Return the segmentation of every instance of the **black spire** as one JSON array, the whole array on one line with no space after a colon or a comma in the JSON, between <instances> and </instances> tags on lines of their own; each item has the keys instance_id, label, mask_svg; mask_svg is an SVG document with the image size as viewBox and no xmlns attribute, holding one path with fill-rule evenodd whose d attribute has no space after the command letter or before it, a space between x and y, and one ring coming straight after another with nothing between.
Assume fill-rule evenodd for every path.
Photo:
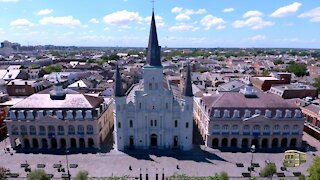
<instances>
[{"instance_id":1,"label":"black spire","mask_svg":"<svg viewBox=\"0 0 320 180\"><path fill-rule=\"evenodd\" d=\"M149 37L149 41L147 51L147 63L151 66L162 66L161 64L160 55L160 51L161 47L159 46L158 41L156 25L155 20L154 12L153 10L152 15L151 24Z\"/></svg>"},{"instance_id":2,"label":"black spire","mask_svg":"<svg viewBox=\"0 0 320 180\"><path fill-rule=\"evenodd\" d=\"M116 65L115 79L114 92L114 96L116 97L120 97L124 96L122 84L122 80L120 72L118 65L118 62Z\"/></svg>"},{"instance_id":3,"label":"black spire","mask_svg":"<svg viewBox=\"0 0 320 180\"><path fill-rule=\"evenodd\" d=\"M193 97L192 83L191 80L191 72L189 63L188 62L187 69L186 77L184 85L183 95L189 97Z\"/></svg>"}]
</instances>

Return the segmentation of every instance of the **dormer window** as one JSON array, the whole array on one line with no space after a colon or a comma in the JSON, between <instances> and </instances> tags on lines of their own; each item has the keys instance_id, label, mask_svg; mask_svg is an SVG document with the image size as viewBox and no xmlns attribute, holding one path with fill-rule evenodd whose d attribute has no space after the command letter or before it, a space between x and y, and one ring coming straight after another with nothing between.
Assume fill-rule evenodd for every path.
<instances>
[{"instance_id":1,"label":"dormer window","mask_svg":"<svg viewBox=\"0 0 320 180\"><path fill-rule=\"evenodd\" d=\"M245 112L244 116L245 118L249 118L251 115L251 111L246 109Z\"/></svg>"},{"instance_id":2,"label":"dormer window","mask_svg":"<svg viewBox=\"0 0 320 180\"><path fill-rule=\"evenodd\" d=\"M300 110L296 109L295 112L295 118L301 118L302 117L301 112Z\"/></svg>"},{"instance_id":3,"label":"dormer window","mask_svg":"<svg viewBox=\"0 0 320 180\"><path fill-rule=\"evenodd\" d=\"M238 110L234 110L233 114L233 118L240 118L240 111Z\"/></svg>"},{"instance_id":4,"label":"dormer window","mask_svg":"<svg viewBox=\"0 0 320 180\"><path fill-rule=\"evenodd\" d=\"M272 116L272 112L271 111L267 109L266 111L265 109L265 115L267 118L271 118Z\"/></svg>"},{"instance_id":5,"label":"dormer window","mask_svg":"<svg viewBox=\"0 0 320 180\"><path fill-rule=\"evenodd\" d=\"M285 114L285 118L291 118L292 116L292 111L287 109L285 112L287 112Z\"/></svg>"},{"instance_id":6,"label":"dormer window","mask_svg":"<svg viewBox=\"0 0 320 180\"><path fill-rule=\"evenodd\" d=\"M230 118L230 111L226 109L225 108L223 117L226 118Z\"/></svg>"},{"instance_id":7,"label":"dormer window","mask_svg":"<svg viewBox=\"0 0 320 180\"><path fill-rule=\"evenodd\" d=\"M214 118L220 118L220 110L215 109L214 112L214 116L213 114Z\"/></svg>"},{"instance_id":8,"label":"dormer window","mask_svg":"<svg viewBox=\"0 0 320 180\"><path fill-rule=\"evenodd\" d=\"M261 114L261 110L256 109L255 112L256 115L260 115Z\"/></svg>"},{"instance_id":9,"label":"dormer window","mask_svg":"<svg viewBox=\"0 0 320 180\"><path fill-rule=\"evenodd\" d=\"M276 118L282 118L282 111L277 109L276 112Z\"/></svg>"}]
</instances>

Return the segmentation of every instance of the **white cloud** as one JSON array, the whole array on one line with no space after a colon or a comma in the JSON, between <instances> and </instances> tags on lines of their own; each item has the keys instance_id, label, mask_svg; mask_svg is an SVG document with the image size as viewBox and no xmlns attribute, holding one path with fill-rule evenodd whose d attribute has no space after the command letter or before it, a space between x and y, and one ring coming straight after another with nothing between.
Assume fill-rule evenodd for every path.
<instances>
[{"instance_id":1,"label":"white cloud","mask_svg":"<svg viewBox=\"0 0 320 180\"><path fill-rule=\"evenodd\" d=\"M184 24L180 24L180 25L173 26L169 28L169 31L173 32L182 31L196 31L200 29L200 27L195 27L191 25Z\"/></svg>"},{"instance_id":2,"label":"white cloud","mask_svg":"<svg viewBox=\"0 0 320 180\"><path fill-rule=\"evenodd\" d=\"M208 30L213 26L224 24L226 22L221 18L220 18L210 15L206 15L205 17L200 20L202 21L200 21L202 25L206 27L205 29Z\"/></svg>"},{"instance_id":3,"label":"white cloud","mask_svg":"<svg viewBox=\"0 0 320 180\"><path fill-rule=\"evenodd\" d=\"M126 10L121 10L123 11L118 11L105 16L104 17L103 19L105 23L115 25L124 25L130 23L139 22L143 19L139 14L138 12L130 12Z\"/></svg>"},{"instance_id":4,"label":"white cloud","mask_svg":"<svg viewBox=\"0 0 320 180\"><path fill-rule=\"evenodd\" d=\"M39 16L51 14L53 11L52 9L43 9L39 11L38 10L37 15L39 15Z\"/></svg>"},{"instance_id":5,"label":"white cloud","mask_svg":"<svg viewBox=\"0 0 320 180\"><path fill-rule=\"evenodd\" d=\"M0 2L8 3L13 2L15 2L13 3L20 1L18 0L0 0Z\"/></svg>"},{"instance_id":6,"label":"white cloud","mask_svg":"<svg viewBox=\"0 0 320 180\"><path fill-rule=\"evenodd\" d=\"M74 17L72 16L65 16L61 17L45 17L39 20L40 24L45 25L58 25L72 27L78 27L82 26L80 20L72 18Z\"/></svg>"},{"instance_id":7,"label":"white cloud","mask_svg":"<svg viewBox=\"0 0 320 180\"><path fill-rule=\"evenodd\" d=\"M310 22L320 22L320 7L317 7L313 9L304 13L301 14L297 17L304 18L310 18Z\"/></svg>"},{"instance_id":8,"label":"white cloud","mask_svg":"<svg viewBox=\"0 0 320 180\"><path fill-rule=\"evenodd\" d=\"M290 15L293 14L298 11L302 4L298 2L295 2L291 4L286 6L281 7L274 11L271 15L271 17L285 17Z\"/></svg>"},{"instance_id":9,"label":"white cloud","mask_svg":"<svg viewBox=\"0 0 320 180\"><path fill-rule=\"evenodd\" d=\"M226 8L221 11L225 13L232 12L236 9L232 8Z\"/></svg>"},{"instance_id":10,"label":"white cloud","mask_svg":"<svg viewBox=\"0 0 320 180\"><path fill-rule=\"evenodd\" d=\"M176 20L179 21L184 21L189 20L192 18L189 16L196 14L206 14L207 12L207 10L205 9L200 9L196 10L192 9L185 9L178 7L176 7L172 9L173 14L174 13L178 13L177 17L176 15Z\"/></svg>"},{"instance_id":11,"label":"white cloud","mask_svg":"<svg viewBox=\"0 0 320 180\"><path fill-rule=\"evenodd\" d=\"M248 28L255 29L260 29L264 27L271 26L275 25L274 24L274 23L269 21L265 21L260 17L252 17L250 18L249 18L245 20L237 20L232 23L232 26L235 28L250 27Z\"/></svg>"},{"instance_id":12,"label":"white cloud","mask_svg":"<svg viewBox=\"0 0 320 180\"><path fill-rule=\"evenodd\" d=\"M255 10L250 10L252 11L248 11L244 14L243 15L242 17L244 18L255 17L263 16L263 13L259 11Z\"/></svg>"},{"instance_id":13,"label":"white cloud","mask_svg":"<svg viewBox=\"0 0 320 180\"><path fill-rule=\"evenodd\" d=\"M160 15L155 15L155 19L157 27L161 27L165 26L165 21L164 23L163 17L159 16ZM145 22L149 24L151 20L151 16L146 17L144 18Z\"/></svg>"},{"instance_id":14,"label":"white cloud","mask_svg":"<svg viewBox=\"0 0 320 180\"><path fill-rule=\"evenodd\" d=\"M192 18L188 15L183 13L182 14L178 14L176 17L177 22L178 21L182 21L189 20Z\"/></svg>"},{"instance_id":15,"label":"white cloud","mask_svg":"<svg viewBox=\"0 0 320 180\"><path fill-rule=\"evenodd\" d=\"M15 20L10 22L10 26L18 27L33 26L34 24L29 21L30 20L24 19L17 19Z\"/></svg>"},{"instance_id":16,"label":"white cloud","mask_svg":"<svg viewBox=\"0 0 320 180\"><path fill-rule=\"evenodd\" d=\"M89 22L94 24L98 24L100 22L95 18L91 18Z\"/></svg>"},{"instance_id":17,"label":"white cloud","mask_svg":"<svg viewBox=\"0 0 320 180\"><path fill-rule=\"evenodd\" d=\"M109 27L105 27L104 30L105 31L109 31L111 29Z\"/></svg>"},{"instance_id":18,"label":"white cloud","mask_svg":"<svg viewBox=\"0 0 320 180\"><path fill-rule=\"evenodd\" d=\"M220 25L216 27L217 30L221 30L226 28L225 27L224 25Z\"/></svg>"},{"instance_id":19,"label":"white cloud","mask_svg":"<svg viewBox=\"0 0 320 180\"><path fill-rule=\"evenodd\" d=\"M173 8L172 8L171 12L174 13L179 13L184 9L180 7L175 7Z\"/></svg>"},{"instance_id":20,"label":"white cloud","mask_svg":"<svg viewBox=\"0 0 320 180\"><path fill-rule=\"evenodd\" d=\"M250 41L261 41L266 40L266 36L264 35L258 35L248 38Z\"/></svg>"}]
</instances>

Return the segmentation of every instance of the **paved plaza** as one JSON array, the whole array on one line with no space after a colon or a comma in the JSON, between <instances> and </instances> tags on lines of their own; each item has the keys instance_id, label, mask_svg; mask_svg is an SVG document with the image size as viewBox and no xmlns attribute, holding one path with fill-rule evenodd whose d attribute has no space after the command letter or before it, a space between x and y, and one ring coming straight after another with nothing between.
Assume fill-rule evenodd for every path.
<instances>
[{"instance_id":1,"label":"paved plaza","mask_svg":"<svg viewBox=\"0 0 320 180\"><path fill-rule=\"evenodd\" d=\"M85 154L72 154L68 155L69 164L78 164L78 168L70 168L71 175L75 176L79 170L87 170L91 176L96 177L124 176L135 177L139 177L140 170L144 177L147 171L150 179L155 179L155 174L158 173L160 178L163 172L167 177L176 174L185 174L191 176L211 176L218 172L226 171L232 177L241 177L243 172L248 172L247 168L250 163L252 154L248 152L239 153L223 152L219 150L208 148L202 146L189 152L173 151L168 152L158 151L132 151L127 154L113 150L107 153ZM1 149L0 153L1 165L9 169L14 173L19 173L20 177L26 177L26 174L20 164L27 161L33 169L37 168L37 164L46 164L45 171L49 174L53 174L55 178L60 178L62 174L53 168L53 164L61 163L65 168L66 162L66 155L38 154L15 153L12 155L4 152L4 141L0 143ZM258 163L262 167L257 167L251 176L258 176L261 168L265 165L265 161L268 160L276 164L278 172L283 172L287 177L292 176L285 179L295 179L292 172L301 172L305 174L308 166L312 163L312 159L317 155L320 156L320 142L317 140L305 134L303 139L308 142L309 146L307 154L307 163L303 164L299 167L289 168L285 171L280 170L285 153L262 153L256 152L253 156L253 162ZM243 163L245 167L237 167L235 163ZM128 170L130 165L133 170Z\"/></svg>"}]
</instances>

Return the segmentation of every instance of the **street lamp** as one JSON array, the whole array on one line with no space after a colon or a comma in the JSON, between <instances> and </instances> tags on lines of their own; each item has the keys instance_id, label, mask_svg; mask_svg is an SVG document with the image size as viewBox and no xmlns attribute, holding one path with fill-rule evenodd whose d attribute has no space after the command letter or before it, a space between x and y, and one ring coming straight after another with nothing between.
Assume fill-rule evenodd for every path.
<instances>
[{"instance_id":1,"label":"street lamp","mask_svg":"<svg viewBox=\"0 0 320 180\"><path fill-rule=\"evenodd\" d=\"M253 170L252 161L253 163L253 155L256 149L255 145L252 145L250 148L251 154L252 154L251 158L250 169L250 176L251 178L251 173Z\"/></svg>"},{"instance_id":2,"label":"street lamp","mask_svg":"<svg viewBox=\"0 0 320 180\"><path fill-rule=\"evenodd\" d=\"M71 175L70 174L69 167L68 163L69 165L68 160L68 154L69 150L68 152L67 148L66 146L66 161L67 165L66 163L68 177L68 180L70 180Z\"/></svg>"}]
</instances>

